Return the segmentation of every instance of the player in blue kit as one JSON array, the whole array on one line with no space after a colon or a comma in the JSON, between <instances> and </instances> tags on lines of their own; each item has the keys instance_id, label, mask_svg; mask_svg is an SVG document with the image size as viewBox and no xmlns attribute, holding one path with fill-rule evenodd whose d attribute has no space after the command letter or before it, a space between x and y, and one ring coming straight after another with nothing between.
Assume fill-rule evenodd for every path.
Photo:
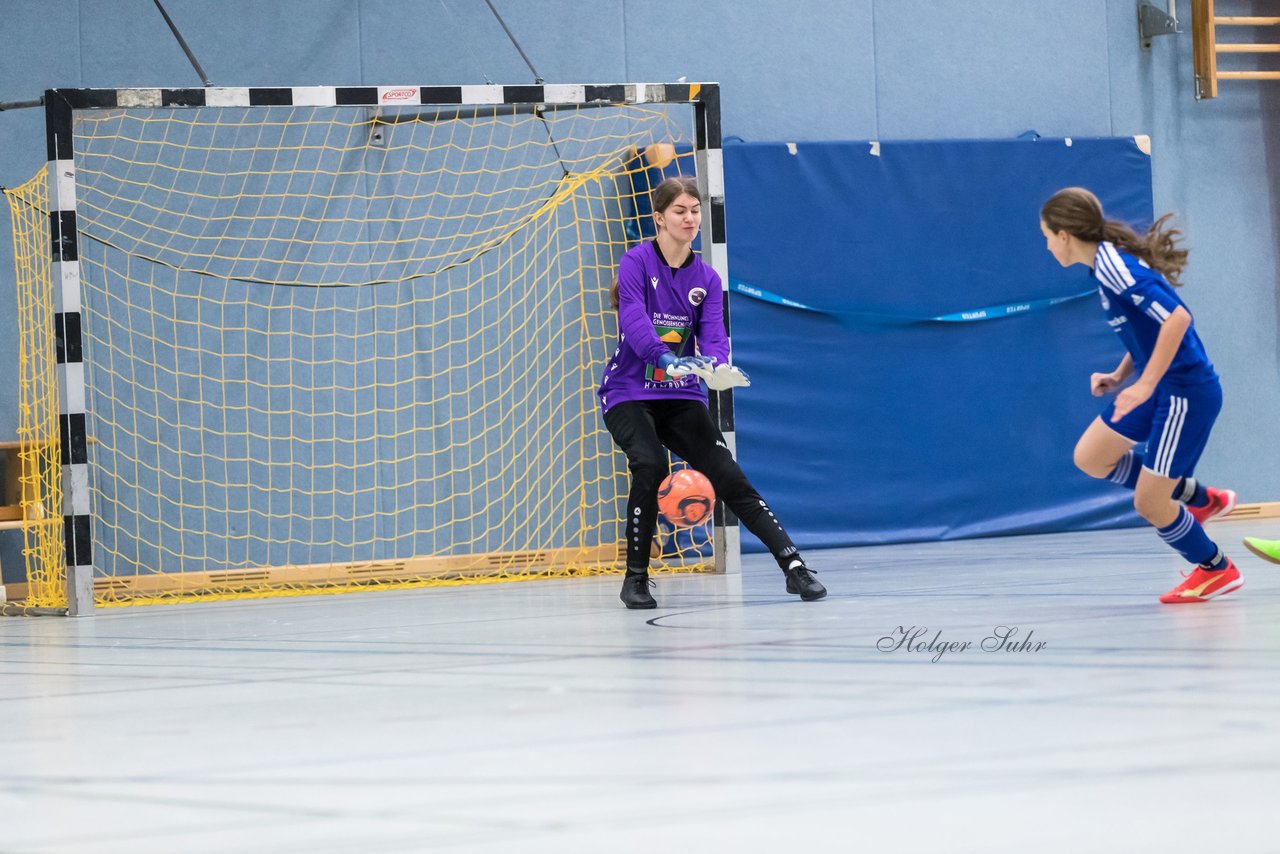
<instances>
[{"instance_id":1,"label":"player in blue kit","mask_svg":"<svg viewBox=\"0 0 1280 854\"><path fill-rule=\"evenodd\" d=\"M1118 334L1128 352L1113 372L1092 374L1091 389L1096 396L1121 389L1106 411L1088 427L1075 448L1075 463L1084 473L1134 489L1136 511L1155 527L1161 538L1195 566L1183 582L1159 598L1164 603L1202 602L1239 588L1244 583L1235 565L1207 535L1201 523L1233 509L1236 498L1232 491L1206 488L1192 477L1223 401L1219 379L1196 332L1190 312L1172 288L1185 265L1188 252L1176 246L1177 231L1165 227L1169 214L1159 219L1141 237L1124 223L1106 218L1100 201L1088 190L1072 186L1055 193L1041 208L1041 227L1049 250L1063 267L1084 263L1092 269L1109 325ZM1134 452L1138 443L1146 443L1145 453Z\"/></svg>"},{"instance_id":2,"label":"player in blue kit","mask_svg":"<svg viewBox=\"0 0 1280 854\"><path fill-rule=\"evenodd\" d=\"M745 373L730 364L730 350L723 317L723 285L717 273L692 252L691 245L701 226L701 198L695 180L684 176L664 180L651 194L657 237L633 248L622 257L612 295L618 313L619 337L617 348L605 366L598 392L606 427L627 458L631 481L626 512L627 571L620 597L628 609L655 609L648 575L650 548L656 522L658 487L668 471L667 448L709 478L719 499L732 509L743 525L766 545L785 574L787 591L811 602L826 595L776 517L740 469L709 414L703 382L714 390L750 385Z\"/></svg>"}]
</instances>

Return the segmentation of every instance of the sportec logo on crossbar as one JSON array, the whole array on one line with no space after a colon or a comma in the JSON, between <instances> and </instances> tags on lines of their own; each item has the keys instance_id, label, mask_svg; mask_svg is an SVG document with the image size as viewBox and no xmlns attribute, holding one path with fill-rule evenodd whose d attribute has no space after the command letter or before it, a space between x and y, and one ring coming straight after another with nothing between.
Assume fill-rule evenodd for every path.
<instances>
[{"instance_id":1,"label":"sportec logo on crossbar","mask_svg":"<svg viewBox=\"0 0 1280 854\"><path fill-rule=\"evenodd\" d=\"M383 90L380 96L380 101L384 103L405 102L416 101L419 89L415 87L403 87Z\"/></svg>"},{"instance_id":2,"label":"sportec logo on crossbar","mask_svg":"<svg viewBox=\"0 0 1280 854\"><path fill-rule=\"evenodd\" d=\"M967 652L975 649L975 642L968 640L944 640L942 630L937 630L930 636L928 627L910 627L898 626L890 633L877 640L876 647L881 653L902 652L931 655L931 662L938 663L946 654ZM997 626L977 644L976 649L986 653L1010 653L1039 652L1047 646L1047 641L1033 641L1034 630L1029 630L1023 639L1015 640L1022 630L1016 626Z\"/></svg>"}]
</instances>

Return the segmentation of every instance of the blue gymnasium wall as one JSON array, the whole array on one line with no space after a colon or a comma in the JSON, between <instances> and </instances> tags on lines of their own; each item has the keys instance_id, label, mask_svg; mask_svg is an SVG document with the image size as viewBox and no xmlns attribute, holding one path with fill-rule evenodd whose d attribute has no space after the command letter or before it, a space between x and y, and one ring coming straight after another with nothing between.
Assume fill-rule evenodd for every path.
<instances>
[{"instance_id":1,"label":"blue gymnasium wall","mask_svg":"<svg viewBox=\"0 0 1280 854\"><path fill-rule=\"evenodd\" d=\"M726 193L738 202L730 251L731 281L808 308L740 296L732 304L735 360L749 370L756 384L735 396L739 454L748 463L752 480L776 507L799 509L785 521L797 542L825 546L1111 527L1135 520L1129 494L1075 473L1069 449L1101 406L1088 390L1088 369L1111 370L1125 353L1103 319L1092 280L1083 266L1063 270L1046 251L1037 226L1042 199L1064 185L1109 187L1102 201L1115 215L1137 223L1151 220L1150 159L1131 139L845 143L743 144L726 147ZM972 315L991 306L1031 306L1027 311L985 319L936 321L925 318Z\"/></svg>"},{"instance_id":2,"label":"blue gymnasium wall","mask_svg":"<svg viewBox=\"0 0 1280 854\"><path fill-rule=\"evenodd\" d=\"M1159 37L1149 51L1139 48L1134 0L940 2L936 0L798 0L786 4L759 0L530 0L494 0L543 77L551 81L705 79L723 83L724 133L758 141L1010 138L1032 127L1047 137L1152 135L1154 208L1179 211L1193 252L1185 292L1226 387L1227 402L1201 468L1213 480L1235 486L1245 502L1280 498L1280 455L1273 453L1280 416L1280 298L1280 83L1223 82L1218 100L1198 102L1193 97L1190 33ZM167 0L166 5L216 84L222 85L528 82L530 75L481 0L218 0ZM30 99L47 87L194 85L194 74L150 1L136 0L7 0L3 5L4 50L0 51L0 100ZM37 110L0 113L0 184L15 186L35 172L44 157L42 119ZM10 247L0 239L0 330L15 328ZM16 389L11 371L0 373L0 437L16 431ZM1275 14L1265 0L1218 0L1219 15ZM781 413L742 413L740 433L776 430ZM0 365L16 364L15 336L0 333ZM0 535L0 557L7 569L16 563L16 539ZM771 460L747 449L744 464L759 475ZM729 197L729 245L735 243L735 200ZM1189 31L1189 4L1177 6ZM0 210L0 230L7 231L7 210Z\"/></svg>"}]
</instances>

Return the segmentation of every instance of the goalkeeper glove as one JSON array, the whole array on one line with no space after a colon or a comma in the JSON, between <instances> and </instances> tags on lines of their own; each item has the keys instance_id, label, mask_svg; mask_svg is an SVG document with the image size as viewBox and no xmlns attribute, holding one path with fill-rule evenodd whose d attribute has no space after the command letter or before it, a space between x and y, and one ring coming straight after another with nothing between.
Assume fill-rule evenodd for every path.
<instances>
[{"instance_id":1,"label":"goalkeeper glove","mask_svg":"<svg viewBox=\"0 0 1280 854\"><path fill-rule=\"evenodd\" d=\"M669 352L662 355L658 361L658 366L668 376L674 378L684 377L692 373L701 375L700 371L705 370L709 371L714 363L714 358L698 356L690 356L678 357Z\"/></svg>"},{"instance_id":2,"label":"goalkeeper glove","mask_svg":"<svg viewBox=\"0 0 1280 854\"><path fill-rule=\"evenodd\" d=\"M711 390L721 391L737 387L747 387L751 385L749 377L738 367L725 364L720 364L711 369L699 370L695 371Z\"/></svg>"},{"instance_id":3,"label":"goalkeeper glove","mask_svg":"<svg viewBox=\"0 0 1280 854\"><path fill-rule=\"evenodd\" d=\"M664 357L660 359L660 366L668 376L675 377L685 376L691 373L699 377L711 390L720 391L732 388L750 386L750 379L740 368L726 364L717 365L715 357L689 356L677 358L671 353L671 359Z\"/></svg>"}]
</instances>

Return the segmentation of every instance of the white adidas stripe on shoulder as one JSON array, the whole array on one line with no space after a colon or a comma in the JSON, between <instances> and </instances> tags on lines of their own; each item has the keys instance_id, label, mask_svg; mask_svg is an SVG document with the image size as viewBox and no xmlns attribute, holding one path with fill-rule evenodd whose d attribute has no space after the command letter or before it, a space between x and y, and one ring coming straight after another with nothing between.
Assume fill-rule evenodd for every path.
<instances>
[{"instance_id":1,"label":"white adidas stripe on shoulder","mask_svg":"<svg viewBox=\"0 0 1280 854\"><path fill-rule=\"evenodd\" d=\"M1095 272L1100 281L1115 293L1120 293L1135 283L1135 279L1127 267L1119 252L1112 243L1105 241L1099 244L1095 259Z\"/></svg>"}]
</instances>

